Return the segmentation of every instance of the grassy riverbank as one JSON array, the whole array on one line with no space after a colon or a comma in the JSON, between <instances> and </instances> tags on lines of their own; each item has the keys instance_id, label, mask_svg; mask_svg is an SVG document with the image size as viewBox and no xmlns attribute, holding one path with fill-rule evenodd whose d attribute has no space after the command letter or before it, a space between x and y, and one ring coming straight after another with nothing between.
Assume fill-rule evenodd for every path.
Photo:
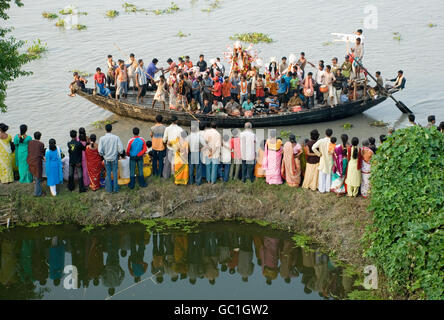
<instances>
[{"instance_id":1,"label":"grassy riverbank","mask_svg":"<svg viewBox=\"0 0 444 320\"><path fill-rule=\"evenodd\" d=\"M15 225L76 224L90 228L94 226L115 224L149 219L153 216L176 219L186 218L191 221L215 221L231 219L246 219L308 236L323 247L338 260L354 266L361 275L365 265L372 263L363 257L363 247L361 241L366 226L371 223L372 215L366 209L369 204L368 200L361 198L339 198L332 194L321 194L299 188L291 188L285 185L269 186L262 180L251 183L231 182L227 184L219 183L215 185L189 186L175 186L172 181L166 181L150 177L148 180L149 188L130 190L124 186L118 194L107 194L103 190L81 194L77 192L69 192L65 185L57 197L46 196L41 198L32 197L33 185L26 185L15 183L8 185L3 185L0 193L10 195L10 200L0 199L1 202L13 200L12 214ZM376 291L377 295L388 297L385 287Z\"/></svg>"}]
</instances>

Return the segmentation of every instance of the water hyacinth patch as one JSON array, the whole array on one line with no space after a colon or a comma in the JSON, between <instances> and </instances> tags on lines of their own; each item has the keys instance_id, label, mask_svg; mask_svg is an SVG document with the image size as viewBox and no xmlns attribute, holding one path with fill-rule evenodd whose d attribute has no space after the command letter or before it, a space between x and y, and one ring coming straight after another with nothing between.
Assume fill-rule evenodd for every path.
<instances>
[{"instance_id":1,"label":"water hyacinth patch","mask_svg":"<svg viewBox=\"0 0 444 320\"><path fill-rule=\"evenodd\" d=\"M350 130L353 126L353 125L349 123L346 123L342 125L342 128L345 130Z\"/></svg>"},{"instance_id":2,"label":"water hyacinth patch","mask_svg":"<svg viewBox=\"0 0 444 320\"><path fill-rule=\"evenodd\" d=\"M128 3L125 2L122 6L124 9L126 13L129 13L144 12L148 10L144 8L138 8L136 5Z\"/></svg>"},{"instance_id":3,"label":"water hyacinth patch","mask_svg":"<svg viewBox=\"0 0 444 320\"><path fill-rule=\"evenodd\" d=\"M431 23L430 24L429 22L428 27L431 28L437 27L437 24Z\"/></svg>"},{"instance_id":4,"label":"water hyacinth patch","mask_svg":"<svg viewBox=\"0 0 444 320\"><path fill-rule=\"evenodd\" d=\"M105 15L110 18L113 18L118 16L119 15L119 11L115 10L109 10L107 11L106 11Z\"/></svg>"},{"instance_id":5,"label":"water hyacinth patch","mask_svg":"<svg viewBox=\"0 0 444 320\"><path fill-rule=\"evenodd\" d=\"M74 14L81 15L85 15L85 17L88 13L87 12L83 12L77 11L77 8L75 7L69 6L59 11L59 14L64 15L70 15Z\"/></svg>"},{"instance_id":6,"label":"water hyacinth patch","mask_svg":"<svg viewBox=\"0 0 444 320\"><path fill-rule=\"evenodd\" d=\"M108 124L114 124L118 121L112 120L100 120L92 123L90 124L95 127L94 128L98 129L102 129Z\"/></svg>"},{"instance_id":7,"label":"water hyacinth patch","mask_svg":"<svg viewBox=\"0 0 444 320\"><path fill-rule=\"evenodd\" d=\"M202 9L202 12L207 12L209 13L221 7L221 4L222 0L216 0L212 2L211 2L207 8Z\"/></svg>"},{"instance_id":8,"label":"water hyacinth patch","mask_svg":"<svg viewBox=\"0 0 444 320\"><path fill-rule=\"evenodd\" d=\"M176 36L181 38L190 36L192 34L186 34L181 31L179 31L176 35Z\"/></svg>"},{"instance_id":9,"label":"water hyacinth patch","mask_svg":"<svg viewBox=\"0 0 444 320\"><path fill-rule=\"evenodd\" d=\"M171 14L176 12L176 11L180 10L180 9L176 3L172 2L171 1L170 7L169 7L165 9L158 9L152 10L153 13L157 15L167 14Z\"/></svg>"},{"instance_id":10,"label":"water hyacinth patch","mask_svg":"<svg viewBox=\"0 0 444 320\"><path fill-rule=\"evenodd\" d=\"M401 35L399 32L394 32L393 35L393 39L396 40L400 41L402 40Z\"/></svg>"},{"instance_id":11,"label":"water hyacinth patch","mask_svg":"<svg viewBox=\"0 0 444 320\"><path fill-rule=\"evenodd\" d=\"M47 43L42 43L40 39L36 39L38 40L34 40L33 43L27 50L28 57L33 60L41 58L43 53L47 51Z\"/></svg>"},{"instance_id":12,"label":"water hyacinth patch","mask_svg":"<svg viewBox=\"0 0 444 320\"><path fill-rule=\"evenodd\" d=\"M47 19L52 20L58 18L58 15L55 13L46 12L42 12L42 17L46 18Z\"/></svg>"},{"instance_id":13,"label":"water hyacinth patch","mask_svg":"<svg viewBox=\"0 0 444 320\"><path fill-rule=\"evenodd\" d=\"M381 120L376 120L378 121L375 121L371 123L370 122L370 126L377 127L386 127L390 124L389 123L385 123L385 122Z\"/></svg>"},{"instance_id":14,"label":"water hyacinth patch","mask_svg":"<svg viewBox=\"0 0 444 320\"><path fill-rule=\"evenodd\" d=\"M85 25L80 24L76 24L72 26L72 29L81 30L86 30L87 28L87 26Z\"/></svg>"},{"instance_id":15,"label":"water hyacinth patch","mask_svg":"<svg viewBox=\"0 0 444 320\"><path fill-rule=\"evenodd\" d=\"M65 21L63 19L59 19L56 23L55 25L59 27L64 27L65 25Z\"/></svg>"},{"instance_id":16,"label":"water hyacinth patch","mask_svg":"<svg viewBox=\"0 0 444 320\"><path fill-rule=\"evenodd\" d=\"M252 32L254 33L249 33L235 34L234 36L230 36L230 40L239 40L239 41L251 43L256 44L261 42L264 43L272 43L273 41L274 40L269 37L269 35L262 33Z\"/></svg>"}]
</instances>

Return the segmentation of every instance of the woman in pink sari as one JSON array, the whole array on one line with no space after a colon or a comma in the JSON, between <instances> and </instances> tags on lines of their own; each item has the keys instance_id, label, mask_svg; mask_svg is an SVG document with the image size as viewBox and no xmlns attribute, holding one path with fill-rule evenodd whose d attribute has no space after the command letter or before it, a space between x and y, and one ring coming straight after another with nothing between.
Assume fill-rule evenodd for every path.
<instances>
[{"instance_id":1,"label":"woman in pink sari","mask_svg":"<svg viewBox=\"0 0 444 320\"><path fill-rule=\"evenodd\" d=\"M272 137L266 141L263 159L263 163L262 167L265 171L266 179L266 183L271 185L273 184L278 185L283 183L281 175L282 146L282 141L276 138L276 132L273 130L270 135Z\"/></svg>"},{"instance_id":2,"label":"woman in pink sari","mask_svg":"<svg viewBox=\"0 0 444 320\"><path fill-rule=\"evenodd\" d=\"M370 148L370 144L368 140L364 140L363 142L362 155L362 161L361 172L362 176L361 189L361 195L365 198L367 198L370 194L370 186L371 164L371 159L374 154L374 153Z\"/></svg>"},{"instance_id":3,"label":"woman in pink sari","mask_svg":"<svg viewBox=\"0 0 444 320\"><path fill-rule=\"evenodd\" d=\"M347 170L347 159L348 137L345 133L341 135L342 144L339 144L335 147L333 155L333 162L334 160L333 166L332 173L333 171L332 178L331 191L337 194L338 196L347 194L346 193L345 177Z\"/></svg>"},{"instance_id":4,"label":"woman in pink sari","mask_svg":"<svg viewBox=\"0 0 444 320\"><path fill-rule=\"evenodd\" d=\"M295 135L291 134L289 138L289 141L284 144L283 153L283 157L281 169L282 178L285 179L287 184L291 187L297 187L300 185L301 177L301 167L299 158L302 153L302 147L296 141Z\"/></svg>"}]
</instances>

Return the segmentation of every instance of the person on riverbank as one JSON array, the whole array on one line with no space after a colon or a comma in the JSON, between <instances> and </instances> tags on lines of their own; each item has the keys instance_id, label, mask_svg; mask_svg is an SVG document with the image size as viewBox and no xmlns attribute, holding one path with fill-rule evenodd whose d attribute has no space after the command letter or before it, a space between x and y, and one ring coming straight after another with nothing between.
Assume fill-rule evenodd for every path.
<instances>
[{"instance_id":1,"label":"person on riverbank","mask_svg":"<svg viewBox=\"0 0 444 320\"><path fill-rule=\"evenodd\" d=\"M241 171L242 166L241 153L241 147L239 135L239 129L235 128L233 129L232 130L232 137L230 142L231 148L231 152L232 162L230 168L230 179L232 180L239 179L239 175ZM232 100L234 104L236 102Z\"/></svg>"},{"instance_id":2,"label":"person on riverbank","mask_svg":"<svg viewBox=\"0 0 444 320\"><path fill-rule=\"evenodd\" d=\"M219 170L219 172L218 176L222 178L224 182L228 182L229 181L229 177L231 162L231 149L230 136L228 133L224 133L222 138L221 155Z\"/></svg>"},{"instance_id":3,"label":"person on riverbank","mask_svg":"<svg viewBox=\"0 0 444 320\"><path fill-rule=\"evenodd\" d=\"M358 195L359 189L361 185L361 176L362 154L360 148L358 147L359 143L359 139L357 137L353 137L351 141L352 145L348 147L347 153L347 157L348 165L347 174L345 182L347 186L347 196L351 197L355 197Z\"/></svg>"},{"instance_id":4,"label":"person on riverbank","mask_svg":"<svg viewBox=\"0 0 444 320\"><path fill-rule=\"evenodd\" d=\"M286 182L290 187L299 187L301 180L301 167L299 158L302 153L302 147L296 141L296 136L290 133L289 140L284 144L283 151L283 157L282 161L281 172L282 176Z\"/></svg>"},{"instance_id":5,"label":"person on riverbank","mask_svg":"<svg viewBox=\"0 0 444 320\"><path fill-rule=\"evenodd\" d=\"M254 183L254 172L256 153L256 136L252 129L252 122L247 122L244 126L245 130L239 135L240 143L240 148L242 164L242 182L246 182L247 179Z\"/></svg>"},{"instance_id":6,"label":"person on riverbank","mask_svg":"<svg viewBox=\"0 0 444 320\"><path fill-rule=\"evenodd\" d=\"M426 128L429 128L436 127L436 119L434 115L430 115L429 117L428 115L428 125L427 123Z\"/></svg>"},{"instance_id":7,"label":"person on riverbank","mask_svg":"<svg viewBox=\"0 0 444 320\"><path fill-rule=\"evenodd\" d=\"M319 180L318 175L318 171L319 163L320 159L318 155L313 152L312 148L314 144L315 144L319 137L319 133L317 129L310 131L310 140L305 144L306 167L302 188L306 189L310 189L315 192L318 187L318 182Z\"/></svg>"},{"instance_id":8,"label":"person on riverbank","mask_svg":"<svg viewBox=\"0 0 444 320\"><path fill-rule=\"evenodd\" d=\"M172 116L171 120L171 124L165 129L163 137L163 143L167 144L167 148L166 155L164 161L164 166L163 170L162 175L165 179L169 179L174 171L174 159L175 151L172 146L172 144L176 139L180 137L181 133L184 130L179 126L177 124L179 119L175 116Z\"/></svg>"},{"instance_id":9,"label":"person on riverbank","mask_svg":"<svg viewBox=\"0 0 444 320\"><path fill-rule=\"evenodd\" d=\"M32 138L27 135L27 131L28 127L23 123L20 127L20 134L18 134L14 137L15 153L16 166L17 166L19 172L20 180L19 178L20 183L32 183L33 177L29 170L29 167L27 162L28 152L28 145Z\"/></svg>"},{"instance_id":10,"label":"person on riverbank","mask_svg":"<svg viewBox=\"0 0 444 320\"><path fill-rule=\"evenodd\" d=\"M102 96L112 98L110 89L108 88L106 88L106 78L105 74L101 72L101 68L97 66L96 70L96 74L94 75L94 79L95 83L96 93Z\"/></svg>"},{"instance_id":11,"label":"person on riverbank","mask_svg":"<svg viewBox=\"0 0 444 320\"><path fill-rule=\"evenodd\" d=\"M86 151L86 147L89 143L89 137L87 136L85 128L81 127L80 127L78 132L79 132L78 138L77 140L81 142L84 147L85 145L85 150L82 151L82 160L83 176L84 188L88 188L90 181L87 168Z\"/></svg>"},{"instance_id":12,"label":"person on riverbank","mask_svg":"<svg viewBox=\"0 0 444 320\"><path fill-rule=\"evenodd\" d=\"M84 185L83 173L82 158L82 153L86 148L77 138L77 131L71 129L70 133L71 141L67 144L68 148L69 158L69 176L68 189L73 192L75 188L74 180L74 176L75 172L77 173L79 188L80 193L87 191Z\"/></svg>"},{"instance_id":13,"label":"person on riverbank","mask_svg":"<svg viewBox=\"0 0 444 320\"><path fill-rule=\"evenodd\" d=\"M370 187L371 165L371 161L372 157L374 154L373 150L370 149L370 144L368 140L364 140L362 144L363 146L361 150L362 156L361 172L362 176L361 187L361 195L365 198L367 198L370 194Z\"/></svg>"},{"instance_id":14,"label":"person on riverbank","mask_svg":"<svg viewBox=\"0 0 444 320\"><path fill-rule=\"evenodd\" d=\"M57 196L57 185L63 184L63 176L62 161L61 152L60 148L56 144L56 139L49 139L49 146L45 153L45 165L47 180L47 185L50 189L52 196Z\"/></svg>"},{"instance_id":15,"label":"person on riverbank","mask_svg":"<svg viewBox=\"0 0 444 320\"><path fill-rule=\"evenodd\" d=\"M124 152L123 145L119 137L111 133L112 131L112 125L108 123L105 127L106 134L99 139L99 145L98 149L99 153L104 159L106 173L105 186L105 190L109 193L114 192L114 193L119 191L117 179L118 179L118 156ZM113 178L113 182L111 182L111 177Z\"/></svg>"},{"instance_id":16,"label":"person on riverbank","mask_svg":"<svg viewBox=\"0 0 444 320\"><path fill-rule=\"evenodd\" d=\"M202 156L202 149L205 148L206 144L202 134L199 130L200 128L202 131L206 128L203 123L198 123L193 121L191 125L191 132L189 136L188 134L187 140L189 147L189 159L188 157L189 165L189 180L188 182L190 185L195 184L198 186L202 184L202 168L203 166L201 158Z\"/></svg>"},{"instance_id":17,"label":"person on riverbank","mask_svg":"<svg viewBox=\"0 0 444 320\"><path fill-rule=\"evenodd\" d=\"M183 130L180 135L172 144L173 150L175 151L174 158L174 183L177 185L187 185L189 180L189 166L188 161L189 145L187 141L187 133Z\"/></svg>"},{"instance_id":18,"label":"person on riverbank","mask_svg":"<svg viewBox=\"0 0 444 320\"><path fill-rule=\"evenodd\" d=\"M11 134L10 136L7 132L9 128L6 124L0 122L0 183L4 184L13 182L14 180L13 166L15 145L13 144Z\"/></svg>"},{"instance_id":19,"label":"person on riverbank","mask_svg":"<svg viewBox=\"0 0 444 320\"><path fill-rule=\"evenodd\" d=\"M254 173L255 178L265 178L265 171L262 167L266 140L262 140L260 143L259 148L257 153L256 162L255 166Z\"/></svg>"},{"instance_id":20,"label":"person on riverbank","mask_svg":"<svg viewBox=\"0 0 444 320\"><path fill-rule=\"evenodd\" d=\"M330 192L331 184L331 174L333 163L332 155L329 152L329 146L331 141L331 137L333 133L332 129L327 129L325 133L326 137L317 141L312 147L313 152L320 158L318 170L319 172L318 177L319 175L318 189L320 193L326 193Z\"/></svg>"},{"instance_id":21,"label":"person on riverbank","mask_svg":"<svg viewBox=\"0 0 444 320\"><path fill-rule=\"evenodd\" d=\"M41 135L37 130L34 134L34 140L31 140L28 145L28 152L27 161L29 168L29 170L33 177L35 181L34 196L39 197L45 194L42 191L41 185L42 181L42 169L43 161L45 150L44 144L40 141Z\"/></svg>"},{"instance_id":22,"label":"person on riverbank","mask_svg":"<svg viewBox=\"0 0 444 320\"><path fill-rule=\"evenodd\" d=\"M166 127L163 124L163 119L162 115L156 115L156 121L155 125L150 128L150 135L152 140L153 162L153 176L160 177L162 174L164 166L164 159L166 155L165 145L163 141L163 138Z\"/></svg>"},{"instance_id":23,"label":"person on riverbank","mask_svg":"<svg viewBox=\"0 0 444 320\"><path fill-rule=\"evenodd\" d=\"M136 181L135 176L136 166L138 171L138 178L139 186L143 188L147 186L143 173L143 157L147 149L146 143L144 139L139 136L140 130L136 126L133 130L133 138L130 139L127 145L126 153L130 158L130 181L129 185L128 185L130 189L134 189Z\"/></svg>"},{"instance_id":24,"label":"person on riverbank","mask_svg":"<svg viewBox=\"0 0 444 320\"><path fill-rule=\"evenodd\" d=\"M90 179L90 184L89 186L92 191L97 191L100 187L100 179L101 173L104 167L103 164L103 160L99 153L98 149L98 145L96 142L97 138L95 134L91 134L90 139L90 144L86 148L85 152L87 164L88 175Z\"/></svg>"},{"instance_id":25,"label":"person on riverbank","mask_svg":"<svg viewBox=\"0 0 444 320\"><path fill-rule=\"evenodd\" d=\"M348 136L342 133L341 138L342 143L337 145L334 149L333 156L332 181L330 191L335 193L339 196L346 194L346 187L344 183L345 178L347 170L347 158L348 140Z\"/></svg>"},{"instance_id":26,"label":"person on riverbank","mask_svg":"<svg viewBox=\"0 0 444 320\"><path fill-rule=\"evenodd\" d=\"M283 183L281 173L282 147L282 140L276 137L276 130L270 130L270 138L266 140L263 162L263 168L266 172L266 183L272 185L278 185Z\"/></svg>"},{"instance_id":27,"label":"person on riverbank","mask_svg":"<svg viewBox=\"0 0 444 320\"><path fill-rule=\"evenodd\" d=\"M210 122L210 128L204 132L204 138L208 148L205 153L206 161L205 160L206 168L206 179L208 183L215 184L217 179L218 165L219 167L222 141L221 140L221 134L216 130L217 126L216 122Z\"/></svg>"}]
</instances>

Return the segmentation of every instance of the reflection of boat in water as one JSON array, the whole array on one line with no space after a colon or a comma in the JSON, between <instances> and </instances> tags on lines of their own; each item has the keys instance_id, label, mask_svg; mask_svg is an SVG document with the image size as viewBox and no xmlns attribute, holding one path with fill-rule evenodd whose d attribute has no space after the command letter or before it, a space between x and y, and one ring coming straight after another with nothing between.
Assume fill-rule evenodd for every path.
<instances>
[{"instance_id":1,"label":"reflection of boat in water","mask_svg":"<svg viewBox=\"0 0 444 320\"><path fill-rule=\"evenodd\" d=\"M283 112L279 114L261 115L257 115L250 117L238 117L214 115L193 114L200 121L208 122L215 121L219 127L231 128L238 127L243 127L246 122L251 122L254 127L285 126L338 120L362 113L386 100L387 96L380 96L375 99L358 100L347 103L341 104L335 107L315 107L311 109L298 112ZM132 97L119 101L98 95L93 94L93 89L85 89L76 93L102 108L120 116L133 118L140 120L154 122L156 116L160 114L166 119L174 115L178 118L179 124L184 125L190 125L191 121L195 120L191 114L187 112L164 110L155 108L151 108L152 96L146 95L146 104L139 104L134 101Z\"/></svg>"}]
</instances>

